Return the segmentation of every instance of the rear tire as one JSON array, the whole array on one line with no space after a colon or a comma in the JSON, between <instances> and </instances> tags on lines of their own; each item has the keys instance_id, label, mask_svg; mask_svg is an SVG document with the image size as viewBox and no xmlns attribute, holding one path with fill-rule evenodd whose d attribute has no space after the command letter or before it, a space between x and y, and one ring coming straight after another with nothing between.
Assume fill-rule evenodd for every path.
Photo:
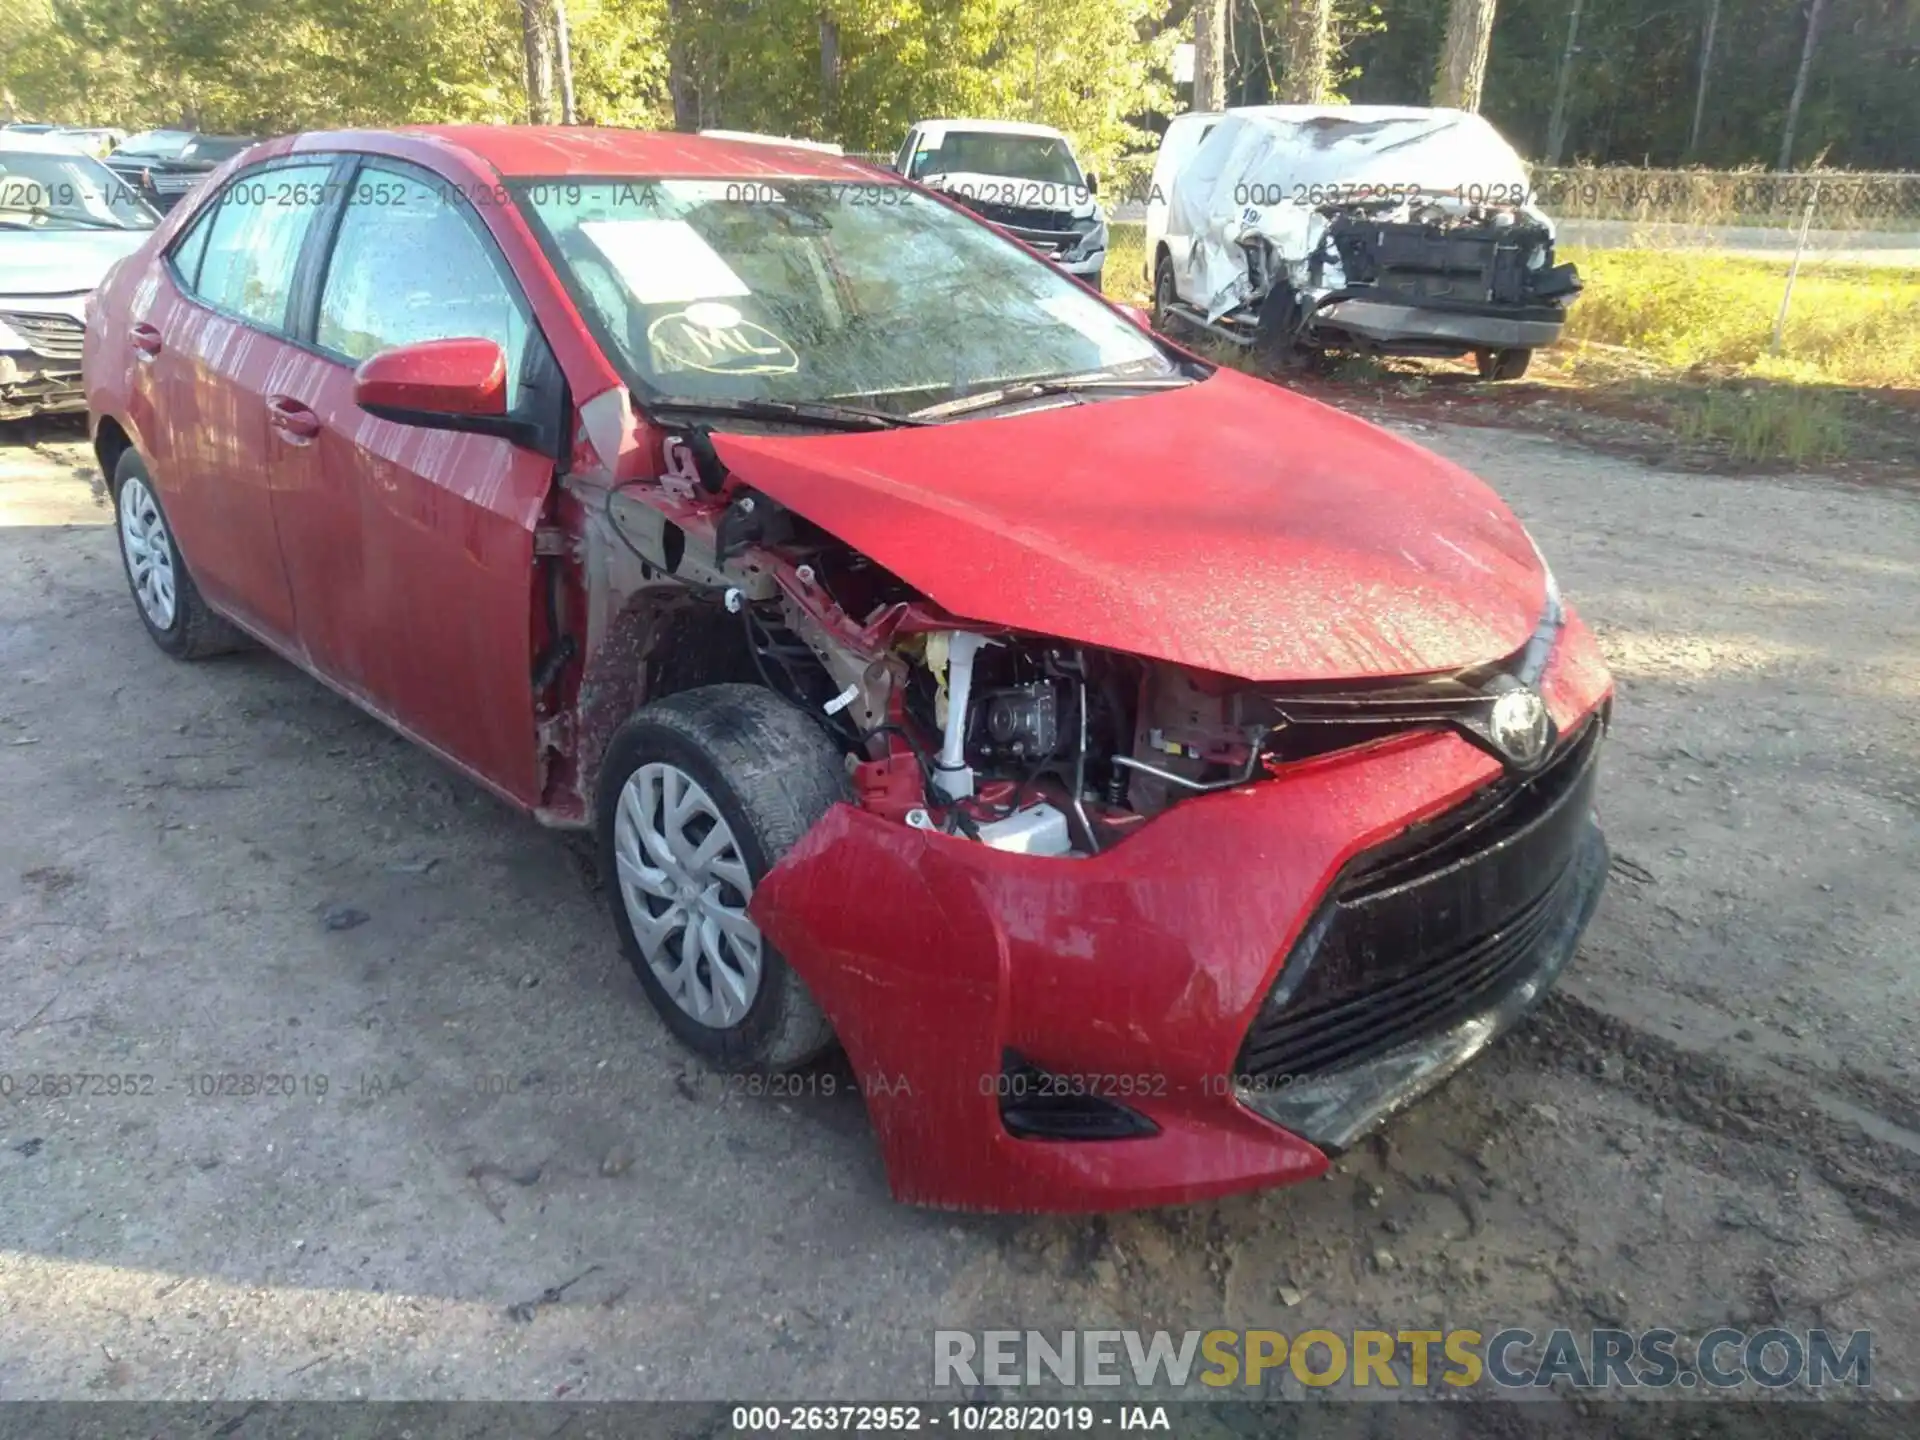
<instances>
[{"instance_id":1,"label":"rear tire","mask_svg":"<svg viewBox=\"0 0 1920 1440\"><path fill-rule=\"evenodd\" d=\"M179 660L196 660L247 648L248 637L208 607L194 583L182 557L145 464L136 451L129 447L119 458L111 478L116 535L136 609L151 639L162 651Z\"/></svg>"},{"instance_id":2,"label":"rear tire","mask_svg":"<svg viewBox=\"0 0 1920 1440\"><path fill-rule=\"evenodd\" d=\"M1515 348L1494 350L1482 349L1475 352L1476 367L1481 378L1492 381L1516 380L1522 378L1528 370L1533 352L1531 348Z\"/></svg>"},{"instance_id":3,"label":"rear tire","mask_svg":"<svg viewBox=\"0 0 1920 1440\"><path fill-rule=\"evenodd\" d=\"M799 977L744 914L752 893L768 872L848 790L844 758L825 732L797 707L757 685L719 684L681 692L642 708L613 735L601 773L597 807L600 862L620 941L653 1007L679 1041L723 1069L752 1072L787 1071L817 1058L835 1043L831 1025Z\"/></svg>"}]
</instances>

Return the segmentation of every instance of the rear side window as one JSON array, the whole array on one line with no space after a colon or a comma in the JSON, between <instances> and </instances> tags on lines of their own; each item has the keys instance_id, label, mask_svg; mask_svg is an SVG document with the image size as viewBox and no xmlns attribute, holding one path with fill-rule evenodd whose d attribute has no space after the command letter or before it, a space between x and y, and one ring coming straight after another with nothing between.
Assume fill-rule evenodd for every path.
<instances>
[{"instance_id":1,"label":"rear side window","mask_svg":"<svg viewBox=\"0 0 1920 1440\"><path fill-rule=\"evenodd\" d=\"M237 314L266 328L285 331L288 300L294 285L295 269L306 233L327 194L333 163L329 161L243 173L228 186L207 224L208 232L190 284L193 293L209 305ZM175 256L184 280L186 250L198 242L193 235Z\"/></svg>"},{"instance_id":2,"label":"rear side window","mask_svg":"<svg viewBox=\"0 0 1920 1440\"><path fill-rule=\"evenodd\" d=\"M525 308L474 221L445 184L378 167L366 167L356 177L341 218L321 296L314 339L323 348L357 362L387 348L433 339L480 338L495 340L506 354L510 395L516 391L532 327Z\"/></svg>"},{"instance_id":3,"label":"rear side window","mask_svg":"<svg viewBox=\"0 0 1920 1440\"><path fill-rule=\"evenodd\" d=\"M171 254L171 260L180 278L191 292L197 287L200 268L215 214L220 207L217 201L197 217L184 238L176 242Z\"/></svg>"}]
</instances>

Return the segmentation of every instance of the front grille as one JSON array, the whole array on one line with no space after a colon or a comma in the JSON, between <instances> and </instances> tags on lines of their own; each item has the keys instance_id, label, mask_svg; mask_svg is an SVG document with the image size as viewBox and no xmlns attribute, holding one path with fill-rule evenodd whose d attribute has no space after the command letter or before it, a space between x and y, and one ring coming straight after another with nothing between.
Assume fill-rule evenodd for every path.
<instances>
[{"instance_id":1,"label":"front grille","mask_svg":"<svg viewBox=\"0 0 1920 1440\"><path fill-rule=\"evenodd\" d=\"M1061 212L1047 208L1013 205L956 194L955 198L990 222L1011 228L1039 231L1060 231Z\"/></svg>"},{"instance_id":2,"label":"front grille","mask_svg":"<svg viewBox=\"0 0 1920 1440\"><path fill-rule=\"evenodd\" d=\"M1083 237L1079 232L1035 229L1009 226L1008 230L1010 234L1038 250L1051 254L1063 253L1078 244Z\"/></svg>"},{"instance_id":3,"label":"front grille","mask_svg":"<svg viewBox=\"0 0 1920 1440\"><path fill-rule=\"evenodd\" d=\"M1256 1085L1271 1087L1332 1072L1443 1029L1486 1008L1533 971L1540 943L1579 899L1571 862L1587 829L1604 718L1589 722L1546 767L1525 778L1503 778L1432 822L1416 827L1348 865L1288 961L1243 1044L1236 1071Z\"/></svg>"},{"instance_id":4,"label":"front grille","mask_svg":"<svg viewBox=\"0 0 1920 1440\"><path fill-rule=\"evenodd\" d=\"M79 361L82 357L85 331L82 322L69 316L28 312L0 312L0 320L21 335L34 353L46 359Z\"/></svg>"},{"instance_id":5,"label":"front grille","mask_svg":"<svg viewBox=\"0 0 1920 1440\"><path fill-rule=\"evenodd\" d=\"M1070 250L1084 238L1084 232L1061 226L1062 213L1048 209L999 203L955 193L952 198L983 218L1003 228L1023 242L1046 253L1055 254Z\"/></svg>"}]
</instances>

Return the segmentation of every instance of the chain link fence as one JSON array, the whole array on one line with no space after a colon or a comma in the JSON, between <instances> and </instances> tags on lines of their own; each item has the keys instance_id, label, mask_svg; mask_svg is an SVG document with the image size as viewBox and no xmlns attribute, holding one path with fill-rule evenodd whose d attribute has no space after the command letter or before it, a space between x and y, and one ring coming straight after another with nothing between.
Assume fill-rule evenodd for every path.
<instances>
[{"instance_id":1,"label":"chain link fence","mask_svg":"<svg viewBox=\"0 0 1920 1440\"><path fill-rule=\"evenodd\" d=\"M1814 171L1793 173L1610 167L1534 168L1531 175L1539 207L1555 219L1559 247L1590 252L1582 273L1629 265L1650 284L1676 284L1725 293L1764 302L1773 312L1764 347L1774 357L1806 352L1815 333L1829 329L1834 308L1908 311L1920 280L1920 174ZM1588 305L1575 327L1597 318Z\"/></svg>"}]
</instances>

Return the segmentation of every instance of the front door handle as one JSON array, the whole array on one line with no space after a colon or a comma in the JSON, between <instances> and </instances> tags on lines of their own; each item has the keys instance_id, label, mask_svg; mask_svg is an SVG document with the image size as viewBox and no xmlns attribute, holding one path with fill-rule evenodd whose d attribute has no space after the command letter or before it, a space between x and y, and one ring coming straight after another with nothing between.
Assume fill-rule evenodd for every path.
<instances>
[{"instance_id":1,"label":"front door handle","mask_svg":"<svg viewBox=\"0 0 1920 1440\"><path fill-rule=\"evenodd\" d=\"M131 345L144 357L149 358L157 356L162 350L162 338L158 329L150 324L136 323L131 327L130 334Z\"/></svg>"},{"instance_id":2,"label":"front door handle","mask_svg":"<svg viewBox=\"0 0 1920 1440\"><path fill-rule=\"evenodd\" d=\"M294 443L303 443L317 435L322 427L319 417L307 406L286 396L273 396L268 399L267 406L270 424Z\"/></svg>"}]
</instances>

